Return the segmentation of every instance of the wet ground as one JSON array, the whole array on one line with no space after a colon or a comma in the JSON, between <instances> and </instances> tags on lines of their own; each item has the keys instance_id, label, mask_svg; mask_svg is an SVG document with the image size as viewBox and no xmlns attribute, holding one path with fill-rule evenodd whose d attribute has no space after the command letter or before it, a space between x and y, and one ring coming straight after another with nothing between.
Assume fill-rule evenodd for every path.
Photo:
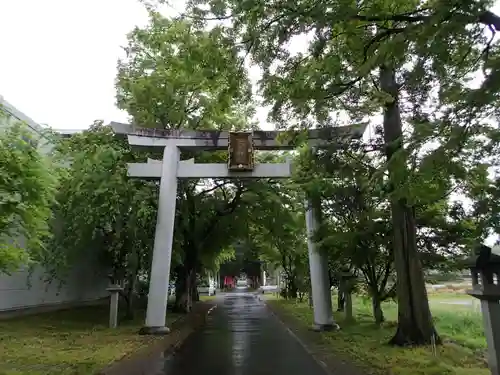
<instances>
[{"instance_id":1,"label":"wet ground","mask_svg":"<svg viewBox=\"0 0 500 375\"><path fill-rule=\"evenodd\" d=\"M217 299L218 306L210 316L206 326L201 330L191 335L179 351L165 360L164 368L162 374L171 375L198 375L202 374L229 375L325 375L323 368L311 357L301 345L254 294L241 292L223 294Z\"/></svg>"}]
</instances>

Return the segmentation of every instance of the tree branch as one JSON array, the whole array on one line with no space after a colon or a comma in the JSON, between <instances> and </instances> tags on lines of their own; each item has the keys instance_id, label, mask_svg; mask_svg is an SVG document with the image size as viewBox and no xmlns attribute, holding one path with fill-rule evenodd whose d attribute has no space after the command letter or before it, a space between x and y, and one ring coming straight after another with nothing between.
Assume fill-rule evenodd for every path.
<instances>
[{"instance_id":1,"label":"tree branch","mask_svg":"<svg viewBox=\"0 0 500 375\"><path fill-rule=\"evenodd\" d=\"M220 210L216 210L215 214L210 221L210 223L205 227L205 231L201 237L201 243L204 243L219 222L221 217L231 214L234 212L241 200L242 195L244 191L243 187L239 186L232 200L226 204L224 208Z\"/></svg>"},{"instance_id":2,"label":"tree branch","mask_svg":"<svg viewBox=\"0 0 500 375\"><path fill-rule=\"evenodd\" d=\"M198 193L198 195L208 194L209 193L216 190L216 189L221 188L231 183L230 181L224 181L226 182L219 183L215 183L216 186L213 187L206 190L204 190Z\"/></svg>"},{"instance_id":3,"label":"tree branch","mask_svg":"<svg viewBox=\"0 0 500 375\"><path fill-rule=\"evenodd\" d=\"M481 14L480 14L478 19L479 23L486 25L491 26L496 30L494 31L500 31L500 16L499 16L494 13L490 11L486 11Z\"/></svg>"}]
</instances>

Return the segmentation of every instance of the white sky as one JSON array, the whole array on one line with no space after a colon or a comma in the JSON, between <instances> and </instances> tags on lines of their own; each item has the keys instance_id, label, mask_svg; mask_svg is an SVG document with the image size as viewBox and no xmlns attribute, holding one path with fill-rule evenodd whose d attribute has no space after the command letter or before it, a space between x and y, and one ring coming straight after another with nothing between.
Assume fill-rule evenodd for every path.
<instances>
[{"instance_id":1,"label":"white sky","mask_svg":"<svg viewBox=\"0 0 500 375\"><path fill-rule=\"evenodd\" d=\"M122 47L126 45L126 34L137 25L144 25L147 21L147 13L142 5L136 0L0 0L0 29L2 51L0 61L0 96L36 122L58 129L85 129L95 120L127 122L127 113L116 109L114 83L117 61L123 54ZM260 121L265 121L267 111L261 110L257 116ZM165 13L178 14L172 7L165 9ZM184 1L177 0L180 11Z\"/></svg>"}]
</instances>

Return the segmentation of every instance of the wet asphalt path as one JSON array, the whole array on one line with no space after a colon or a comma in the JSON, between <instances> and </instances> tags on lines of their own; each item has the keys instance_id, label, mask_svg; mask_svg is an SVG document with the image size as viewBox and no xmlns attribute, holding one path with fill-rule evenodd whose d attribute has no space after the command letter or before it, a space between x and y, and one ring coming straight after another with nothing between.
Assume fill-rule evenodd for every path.
<instances>
[{"instance_id":1,"label":"wet asphalt path","mask_svg":"<svg viewBox=\"0 0 500 375\"><path fill-rule=\"evenodd\" d=\"M178 352L165 360L163 373L167 375L198 375L202 374L221 375L325 375L325 371L305 350L298 342L256 296L250 293L237 292L225 294L219 297L218 306L210 316L205 327L192 335L188 339Z\"/></svg>"}]
</instances>

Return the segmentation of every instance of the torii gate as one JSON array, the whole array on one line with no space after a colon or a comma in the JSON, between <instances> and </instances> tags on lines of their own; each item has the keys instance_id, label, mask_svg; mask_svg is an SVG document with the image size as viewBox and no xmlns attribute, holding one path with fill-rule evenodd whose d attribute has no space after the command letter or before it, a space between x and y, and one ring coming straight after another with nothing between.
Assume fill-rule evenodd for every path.
<instances>
[{"instance_id":1,"label":"torii gate","mask_svg":"<svg viewBox=\"0 0 500 375\"><path fill-rule=\"evenodd\" d=\"M129 163L128 168L128 175L133 178L160 179L160 190L147 309L145 326L140 330L139 334L165 334L170 331L165 324L176 208L177 178L286 178L291 176L291 165L289 161L285 163L275 163L253 164L253 150L280 150L293 149L294 145L286 141L279 142L281 131L254 131L250 133L234 133L211 130L207 131L195 131L140 128L127 124L112 122L111 126L116 134L126 135L131 146L140 147L163 147L163 161L150 160L146 163ZM328 330L335 326L332 312L327 260L324 255L316 251L312 236L317 227L317 209L310 202L306 202L306 222L308 237L308 247L314 316L314 327L318 330ZM308 132L309 145L318 147L340 139L360 139L367 127L367 123L353 125L312 130ZM228 150L235 163L231 164L212 163L198 164L191 160L180 161L180 150Z\"/></svg>"}]
</instances>

